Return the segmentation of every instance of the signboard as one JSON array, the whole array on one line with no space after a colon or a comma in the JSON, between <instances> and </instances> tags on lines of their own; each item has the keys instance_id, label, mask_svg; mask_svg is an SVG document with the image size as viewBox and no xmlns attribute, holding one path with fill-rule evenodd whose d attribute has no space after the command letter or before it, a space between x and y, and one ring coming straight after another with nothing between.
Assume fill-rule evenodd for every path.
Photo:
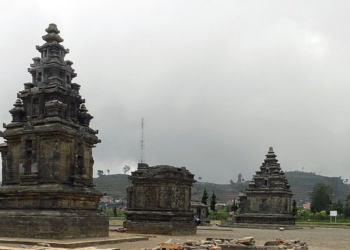
<instances>
[{"instance_id":1,"label":"signboard","mask_svg":"<svg viewBox=\"0 0 350 250\"><path fill-rule=\"evenodd\" d=\"M335 217L335 221L336 223L337 211L330 211L330 222L332 222L332 217Z\"/></svg>"},{"instance_id":2,"label":"signboard","mask_svg":"<svg viewBox=\"0 0 350 250\"><path fill-rule=\"evenodd\" d=\"M337 216L337 211L330 211L330 216Z\"/></svg>"}]
</instances>

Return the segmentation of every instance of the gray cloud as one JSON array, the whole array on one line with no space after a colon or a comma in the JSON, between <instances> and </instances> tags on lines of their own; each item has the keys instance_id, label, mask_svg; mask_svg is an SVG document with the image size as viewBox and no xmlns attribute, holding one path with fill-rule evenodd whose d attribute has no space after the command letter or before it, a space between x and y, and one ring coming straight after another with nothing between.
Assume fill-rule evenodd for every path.
<instances>
[{"instance_id":1,"label":"gray cloud","mask_svg":"<svg viewBox=\"0 0 350 250\"><path fill-rule=\"evenodd\" d=\"M2 56L0 71L0 122L10 122L9 110L16 99L16 94L31 78L27 70L32 58L38 55L35 46L43 43L41 37L49 23L56 23L65 41L63 45L72 52L66 58L72 61L78 75L76 82L82 85L81 92L91 113L95 118L92 122L92 128L99 129L102 142L94 151L95 169L110 169L112 173L121 173L125 163L135 169L139 156L140 120L145 117L146 160L150 165L165 164L186 167L205 181L228 183L230 179L236 180L238 173L242 173L245 179L250 179L263 160L269 146L273 146L283 169L287 171L300 170L349 178L350 118L350 73L348 69L350 64L349 1L267 1L263 3L251 1L61 1L59 5L43 1L5 2L0 11L0 48Z\"/></svg>"}]
</instances>

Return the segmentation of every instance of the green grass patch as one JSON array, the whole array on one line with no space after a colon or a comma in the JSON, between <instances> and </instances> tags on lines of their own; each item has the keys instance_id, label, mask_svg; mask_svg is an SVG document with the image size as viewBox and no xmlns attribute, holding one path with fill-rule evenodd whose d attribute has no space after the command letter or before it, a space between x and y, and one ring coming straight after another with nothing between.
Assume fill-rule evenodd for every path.
<instances>
[{"instance_id":1,"label":"green grass patch","mask_svg":"<svg viewBox=\"0 0 350 250\"><path fill-rule=\"evenodd\" d=\"M312 226L316 228L337 228L350 229L350 224L346 223L334 223L316 222L296 222L296 225L302 227L310 227Z\"/></svg>"},{"instance_id":2,"label":"green grass patch","mask_svg":"<svg viewBox=\"0 0 350 250\"><path fill-rule=\"evenodd\" d=\"M118 225L122 226L124 221L125 220L111 220L110 218L109 223L109 225Z\"/></svg>"}]
</instances>

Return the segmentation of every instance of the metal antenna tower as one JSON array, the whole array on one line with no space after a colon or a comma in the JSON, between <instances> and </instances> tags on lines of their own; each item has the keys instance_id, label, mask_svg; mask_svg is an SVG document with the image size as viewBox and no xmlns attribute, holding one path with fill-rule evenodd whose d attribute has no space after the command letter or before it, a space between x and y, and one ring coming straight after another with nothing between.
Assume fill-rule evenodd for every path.
<instances>
[{"instance_id":1,"label":"metal antenna tower","mask_svg":"<svg viewBox=\"0 0 350 250\"><path fill-rule=\"evenodd\" d=\"M145 148L144 131L144 118L142 118L141 123L141 130L140 147L140 163L144 163L145 162L144 153Z\"/></svg>"}]
</instances>

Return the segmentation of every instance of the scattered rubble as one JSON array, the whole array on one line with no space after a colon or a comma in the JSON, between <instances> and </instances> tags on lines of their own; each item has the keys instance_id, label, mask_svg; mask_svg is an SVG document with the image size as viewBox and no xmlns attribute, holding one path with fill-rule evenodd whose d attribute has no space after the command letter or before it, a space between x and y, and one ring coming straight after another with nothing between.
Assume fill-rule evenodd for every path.
<instances>
[{"instance_id":1,"label":"scattered rubble","mask_svg":"<svg viewBox=\"0 0 350 250\"><path fill-rule=\"evenodd\" d=\"M110 227L109 231L117 232L121 233L125 233L126 232L126 228L121 227L113 228Z\"/></svg>"},{"instance_id":2,"label":"scattered rubble","mask_svg":"<svg viewBox=\"0 0 350 250\"><path fill-rule=\"evenodd\" d=\"M306 250L309 248L305 242L301 242L299 239L293 240L285 240L278 238L273 241L267 241L263 246L255 245L254 238L250 236L237 239L230 239L208 238L205 240L188 240L182 243L178 243L174 242L170 239L163 243L159 243L157 247L146 249L148 248L143 248L140 250L240 250L249 249L272 250L287 249L294 250Z\"/></svg>"},{"instance_id":3,"label":"scattered rubble","mask_svg":"<svg viewBox=\"0 0 350 250\"><path fill-rule=\"evenodd\" d=\"M50 244L43 242L41 243L36 244L39 246L50 247Z\"/></svg>"}]
</instances>

